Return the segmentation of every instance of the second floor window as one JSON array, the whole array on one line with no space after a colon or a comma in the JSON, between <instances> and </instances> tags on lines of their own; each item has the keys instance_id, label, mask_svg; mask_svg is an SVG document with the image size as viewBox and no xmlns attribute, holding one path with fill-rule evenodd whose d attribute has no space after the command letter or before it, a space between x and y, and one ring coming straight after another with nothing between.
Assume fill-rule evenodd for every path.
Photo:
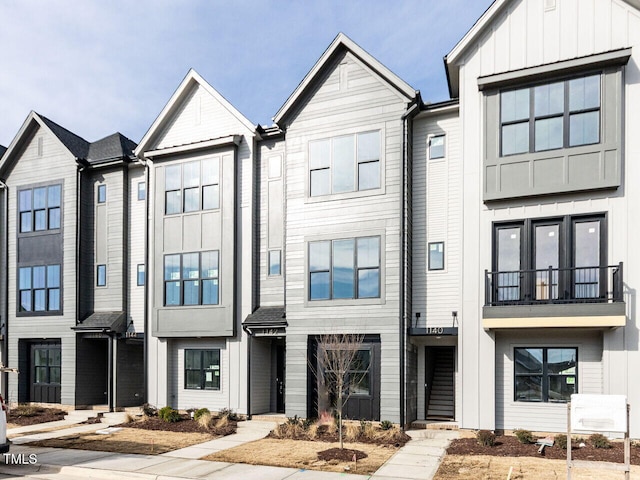
<instances>
[{"instance_id":1,"label":"second floor window","mask_svg":"<svg viewBox=\"0 0 640 480\"><path fill-rule=\"evenodd\" d=\"M168 166L165 169L165 214L172 214L185 213L203 210L218 209L220 205L219 192L219 157Z\"/></svg>"},{"instance_id":2,"label":"second floor window","mask_svg":"<svg viewBox=\"0 0 640 480\"><path fill-rule=\"evenodd\" d=\"M106 184L99 184L97 188L97 203L102 204L102 203L106 203L107 192L107 188Z\"/></svg>"},{"instance_id":3,"label":"second floor window","mask_svg":"<svg viewBox=\"0 0 640 480\"><path fill-rule=\"evenodd\" d=\"M501 149L502 156L600 143L601 76L597 74L572 79L501 92L500 99Z\"/></svg>"},{"instance_id":4,"label":"second floor window","mask_svg":"<svg viewBox=\"0 0 640 480\"><path fill-rule=\"evenodd\" d=\"M37 312L60 311L61 307L60 300L61 270L59 265L49 265L45 266L38 266L20 267L18 275L19 303L19 312Z\"/></svg>"},{"instance_id":5,"label":"second floor window","mask_svg":"<svg viewBox=\"0 0 640 480\"><path fill-rule=\"evenodd\" d=\"M343 299L380 298L380 237L362 237L360 238L309 242L309 300Z\"/></svg>"},{"instance_id":6,"label":"second floor window","mask_svg":"<svg viewBox=\"0 0 640 480\"><path fill-rule=\"evenodd\" d=\"M22 233L59 229L61 225L61 185L51 185L29 189L19 190L18 196L19 212L19 231Z\"/></svg>"},{"instance_id":7,"label":"second floor window","mask_svg":"<svg viewBox=\"0 0 640 480\"><path fill-rule=\"evenodd\" d=\"M309 142L309 168L310 196L318 196L380 188L380 130L336 137Z\"/></svg>"},{"instance_id":8,"label":"second floor window","mask_svg":"<svg viewBox=\"0 0 640 480\"><path fill-rule=\"evenodd\" d=\"M219 303L219 251L213 251L164 255L164 306L197 305L215 305Z\"/></svg>"}]
</instances>

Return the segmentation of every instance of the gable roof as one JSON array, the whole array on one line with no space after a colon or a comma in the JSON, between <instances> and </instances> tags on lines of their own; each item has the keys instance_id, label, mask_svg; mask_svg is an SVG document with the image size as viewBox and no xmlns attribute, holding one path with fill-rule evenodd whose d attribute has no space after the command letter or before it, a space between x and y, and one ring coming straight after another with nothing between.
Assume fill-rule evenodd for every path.
<instances>
[{"instance_id":1,"label":"gable roof","mask_svg":"<svg viewBox=\"0 0 640 480\"><path fill-rule=\"evenodd\" d=\"M193 85L199 85L204 89L212 96L250 131L255 132L257 127L252 123L193 69L190 69L185 77L153 123L147 131L135 149L134 154L139 157L143 157L145 151L149 149L150 145L156 136L171 118L189 92Z\"/></svg>"},{"instance_id":2,"label":"gable roof","mask_svg":"<svg viewBox=\"0 0 640 480\"><path fill-rule=\"evenodd\" d=\"M89 148L90 143L56 123L43 116L36 113L36 114L49 129L63 144L76 158L86 158Z\"/></svg>"},{"instance_id":3,"label":"gable roof","mask_svg":"<svg viewBox=\"0 0 640 480\"><path fill-rule=\"evenodd\" d=\"M90 164L100 163L109 160L126 158L132 156L137 144L118 132L90 144L87 160Z\"/></svg>"},{"instance_id":4,"label":"gable roof","mask_svg":"<svg viewBox=\"0 0 640 480\"><path fill-rule=\"evenodd\" d=\"M327 65L338 53L346 50L350 52L354 55L401 93L409 99L416 98L417 91L363 49L347 36L343 33L339 33L282 106L273 118L274 122L279 125L282 121L301 100Z\"/></svg>"},{"instance_id":5,"label":"gable roof","mask_svg":"<svg viewBox=\"0 0 640 480\"><path fill-rule=\"evenodd\" d=\"M444 61L450 96L457 99L459 91L459 66L457 63L470 46L479 38L494 19L506 6L514 0L494 0L494 1L463 37L444 58ZM623 1L640 11L640 0L623 0Z\"/></svg>"}]
</instances>

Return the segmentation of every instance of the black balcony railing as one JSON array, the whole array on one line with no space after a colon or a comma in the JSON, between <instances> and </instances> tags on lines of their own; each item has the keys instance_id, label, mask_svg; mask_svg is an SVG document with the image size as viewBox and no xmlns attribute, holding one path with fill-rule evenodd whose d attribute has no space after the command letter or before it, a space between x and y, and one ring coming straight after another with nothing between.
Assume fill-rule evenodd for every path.
<instances>
[{"instance_id":1,"label":"black balcony railing","mask_svg":"<svg viewBox=\"0 0 640 480\"><path fill-rule=\"evenodd\" d=\"M608 266L558 268L551 268L539 270L529 270L494 272L485 271L485 306L585 303L610 303L623 301L623 266L622 262L617 265Z\"/></svg>"}]
</instances>

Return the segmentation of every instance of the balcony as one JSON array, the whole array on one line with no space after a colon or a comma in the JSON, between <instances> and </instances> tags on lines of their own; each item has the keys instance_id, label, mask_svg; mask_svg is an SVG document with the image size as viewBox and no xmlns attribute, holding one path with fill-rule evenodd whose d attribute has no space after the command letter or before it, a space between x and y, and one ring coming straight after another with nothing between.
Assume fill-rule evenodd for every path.
<instances>
[{"instance_id":1,"label":"balcony","mask_svg":"<svg viewBox=\"0 0 640 480\"><path fill-rule=\"evenodd\" d=\"M620 327L626 324L625 305L623 295L623 266L622 262L617 265L589 267L551 268L540 270L529 270L494 272L485 271L485 305L483 309L483 327L487 329L508 328L588 327Z\"/></svg>"}]
</instances>

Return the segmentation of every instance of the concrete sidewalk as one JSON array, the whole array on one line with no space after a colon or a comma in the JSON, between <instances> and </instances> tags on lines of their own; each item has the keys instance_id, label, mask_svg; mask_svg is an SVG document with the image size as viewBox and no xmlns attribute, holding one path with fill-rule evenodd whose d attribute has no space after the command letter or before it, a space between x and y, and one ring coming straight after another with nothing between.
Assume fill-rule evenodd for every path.
<instances>
[{"instance_id":1,"label":"concrete sidewalk","mask_svg":"<svg viewBox=\"0 0 640 480\"><path fill-rule=\"evenodd\" d=\"M429 430L409 431L412 440L392 457L372 476L277 467L205 461L196 459L216 452L262 438L275 426L274 422L253 420L239 423L237 432L229 436L160 455L140 455L66 449L44 448L34 448L21 444L38 439L50 438L99 429L101 425L85 425L39 434L16 438L10 454L23 456L14 458L28 459L30 454L37 454L37 464L12 465L9 459L0 464L0 474L36 476L40 478L58 478L62 475L66 478L103 479L172 480L194 479L293 480L387 480L427 480L433 477L451 439L458 437L457 432Z\"/></svg>"}]
</instances>

